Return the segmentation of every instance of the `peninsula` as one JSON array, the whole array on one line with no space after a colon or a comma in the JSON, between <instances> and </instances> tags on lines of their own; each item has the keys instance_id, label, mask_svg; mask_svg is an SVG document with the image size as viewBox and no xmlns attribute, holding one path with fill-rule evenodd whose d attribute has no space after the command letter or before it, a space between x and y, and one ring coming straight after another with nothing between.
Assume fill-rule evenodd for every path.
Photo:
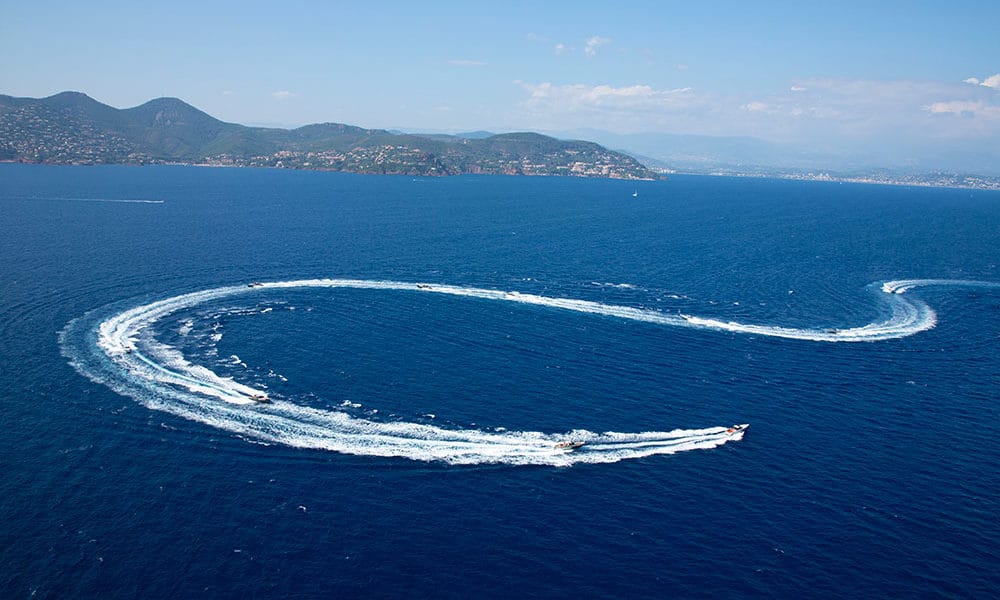
<instances>
[{"instance_id":1,"label":"peninsula","mask_svg":"<svg viewBox=\"0 0 1000 600\"><path fill-rule=\"evenodd\" d=\"M0 96L0 161L57 164L186 164L328 170L358 173L433 176L465 174L548 175L633 179L656 179L662 177L633 158L591 142L561 140L535 133L512 133L479 137L403 134L336 123L313 124L293 129L253 127L223 122L176 98L159 98L129 109L115 109L78 92L64 92L42 99Z\"/></svg>"}]
</instances>

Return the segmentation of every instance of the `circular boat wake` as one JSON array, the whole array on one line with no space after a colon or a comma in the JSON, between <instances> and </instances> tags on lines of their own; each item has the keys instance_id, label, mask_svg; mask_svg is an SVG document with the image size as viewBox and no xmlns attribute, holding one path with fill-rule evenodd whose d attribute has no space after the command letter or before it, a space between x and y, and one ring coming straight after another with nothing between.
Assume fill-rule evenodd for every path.
<instances>
[{"instance_id":1,"label":"circular boat wake","mask_svg":"<svg viewBox=\"0 0 1000 600\"><path fill-rule=\"evenodd\" d=\"M835 330L793 328L739 323L589 301L468 287L419 283L339 279L312 279L215 288L167 298L105 316L99 310L70 322L60 335L61 351L81 374L149 407L265 442L352 454L465 464L536 464L565 466L577 463L602 463L714 447L743 438L747 426L625 433L578 430L560 434L526 431L452 429L414 422L383 422L357 417L340 410L307 407L285 399L269 398L265 391L222 376L204 366L190 362L180 350L155 338L155 326L169 315L216 300L273 290L300 288L346 288L433 293L533 305L651 323L655 325L714 330L823 342L867 342L905 337L935 327L936 315L926 303L903 295L912 288L933 285L998 286L990 283L937 280L904 280L884 283L876 292L888 308L887 319L855 328Z\"/></svg>"}]
</instances>

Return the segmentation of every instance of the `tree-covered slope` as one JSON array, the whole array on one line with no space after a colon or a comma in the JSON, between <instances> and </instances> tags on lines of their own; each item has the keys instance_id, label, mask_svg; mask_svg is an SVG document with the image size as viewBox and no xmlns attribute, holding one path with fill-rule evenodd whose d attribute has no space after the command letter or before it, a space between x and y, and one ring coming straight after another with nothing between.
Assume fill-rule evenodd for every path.
<instances>
[{"instance_id":1,"label":"tree-covered slope","mask_svg":"<svg viewBox=\"0 0 1000 600\"><path fill-rule=\"evenodd\" d=\"M353 172L422 175L443 175L469 173L590 176L637 179L657 176L632 158L589 142L560 140L535 133L517 133L468 137L461 136L400 134L336 123L313 124L291 130L253 127L223 122L176 98L159 98L129 109L115 109L78 92L65 92L41 99L0 96L0 160L65 164L115 164L182 163L340 170Z\"/></svg>"}]
</instances>

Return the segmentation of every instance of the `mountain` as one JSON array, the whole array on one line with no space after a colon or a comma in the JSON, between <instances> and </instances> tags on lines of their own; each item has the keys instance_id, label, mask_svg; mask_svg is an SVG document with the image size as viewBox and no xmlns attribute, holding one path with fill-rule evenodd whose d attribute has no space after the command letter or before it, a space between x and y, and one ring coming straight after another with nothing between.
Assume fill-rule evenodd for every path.
<instances>
[{"instance_id":1,"label":"mountain","mask_svg":"<svg viewBox=\"0 0 1000 600\"><path fill-rule=\"evenodd\" d=\"M467 132L463 132L455 134L456 137L472 139L482 139L486 138L491 137L496 134L488 131L478 130L477 131Z\"/></svg>"},{"instance_id":2,"label":"mountain","mask_svg":"<svg viewBox=\"0 0 1000 600\"><path fill-rule=\"evenodd\" d=\"M223 122L176 98L159 98L129 109L115 109L78 92L65 92L41 99L0 96L0 160L62 164L142 164L171 163L318 169L367 173L419 175L488 174L561 175L653 180L658 176L633 158L591 142L565 141L534 133L492 134L480 131L457 136L407 134L334 123L313 124L293 129L253 127Z\"/></svg>"}]
</instances>

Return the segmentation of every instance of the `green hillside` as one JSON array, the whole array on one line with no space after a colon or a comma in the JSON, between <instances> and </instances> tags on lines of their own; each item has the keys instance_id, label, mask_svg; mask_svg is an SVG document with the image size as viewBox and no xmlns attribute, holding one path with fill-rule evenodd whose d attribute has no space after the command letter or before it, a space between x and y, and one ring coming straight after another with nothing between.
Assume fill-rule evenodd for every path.
<instances>
[{"instance_id":1,"label":"green hillside","mask_svg":"<svg viewBox=\"0 0 1000 600\"><path fill-rule=\"evenodd\" d=\"M245 126L221 121L176 98L159 98L129 109L115 109L78 92L64 92L44 99L22 98L0 95L0 160L61 164L145 164L170 163L320 169L366 173L421 175L450 175L463 173L582 176L653 180L657 175L632 158L589 142L560 140L535 133L463 136L401 134L334 123L313 124L291 130Z\"/></svg>"}]
</instances>

